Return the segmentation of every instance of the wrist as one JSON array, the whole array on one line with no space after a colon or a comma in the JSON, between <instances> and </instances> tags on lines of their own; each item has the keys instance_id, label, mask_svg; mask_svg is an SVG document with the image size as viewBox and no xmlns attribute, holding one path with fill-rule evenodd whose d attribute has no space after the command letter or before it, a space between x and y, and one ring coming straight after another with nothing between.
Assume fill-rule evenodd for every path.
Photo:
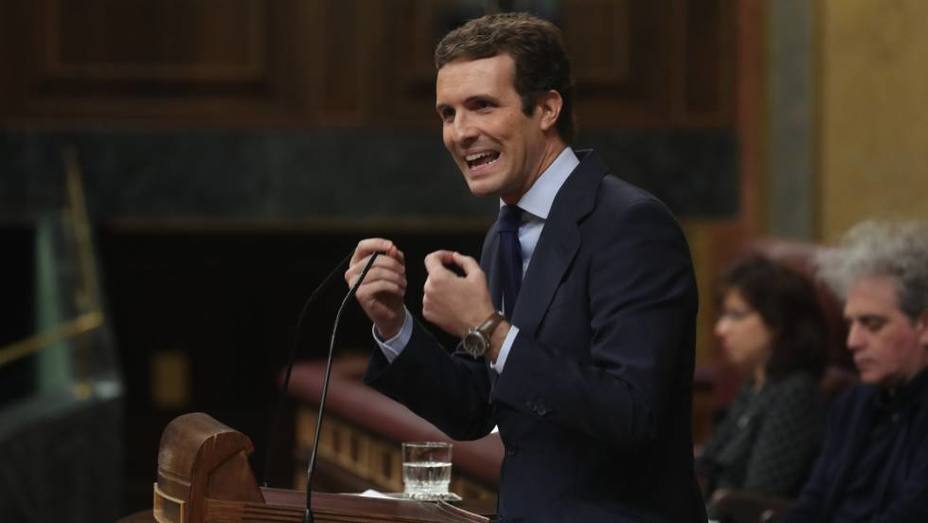
<instances>
[{"instance_id":1,"label":"wrist","mask_svg":"<svg viewBox=\"0 0 928 523\"><path fill-rule=\"evenodd\" d=\"M490 337L490 347L488 356L491 361L495 363L499 355L500 351L511 328L511 324L506 320L502 320L496 327Z\"/></svg>"},{"instance_id":2,"label":"wrist","mask_svg":"<svg viewBox=\"0 0 928 523\"><path fill-rule=\"evenodd\" d=\"M400 315L396 319L386 322L379 322L374 325L377 334L381 339L383 341L388 341L396 337L401 331L405 322L406 316L405 308Z\"/></svg>"},{"instance_id":3,"label":"wrist","mask_svg":"<svg viewBox=\"0 0 928 523\"><path fill-rule=\"evenodd\" d=\"M504 316L498 311L494 311L482 322L472 327L468 328L462 339L461 344L463 351L475 358L484 357L491 357L492 353L492 343L493 337L498 330L500 323L506 321Z\"/></svg>"},{"instance_id":4,"label":"wrist","mask_svg":"<svg viewBox=\"0 0 928 523\"><path fill-rule=\"evenodd\" d=\"M401 329L398 327L385 328L375 324L375 330L377 335L381 341L385 342L390 340L398 335Z\"/></svg>"}]
</instances>

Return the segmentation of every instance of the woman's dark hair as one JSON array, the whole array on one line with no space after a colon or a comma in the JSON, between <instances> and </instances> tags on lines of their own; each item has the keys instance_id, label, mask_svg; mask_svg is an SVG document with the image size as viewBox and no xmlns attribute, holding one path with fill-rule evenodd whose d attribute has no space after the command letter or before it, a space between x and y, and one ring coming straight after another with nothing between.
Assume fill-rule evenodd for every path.
<instances>
[{"instance_id":1,"label":"woman's dark hair","mask_svg":"<svg viewBox=\"0 0 928 523\"><path fill-rule=\"evenodd\" d=\"M825 347L827 332L824 314L815 288L809 279L793 269L757 254L753 254L738 260L722 273L717 290L720 302L728 291L737 290L743 298L761 317L771 332L773 338L770 357L766 366L767 376L773 380L795 371L804 370L819 378L823 372L826 358Z\"/></svg>"},{"instance_id":2,"label":"woman's dark hair","mask_svg":"<svg viewBox=\"0 0 928 523\"><path fill-rule=\"evenodd\" d=\"M448 63L460 59L473 60L492 57L502 54L509 54L515 62L515 89L521 98L523 113L531 117L538 95L554 89L560 94L563 103L556 125L560 137L568 144L572 141L575 131L573 111L573 86L570 71L570 64L559 29L552 23L525 13L503 13L489 15L471 20L448 33L437 45L434 56L436 69L440 69Z\"/></svg>"}]
</instances>

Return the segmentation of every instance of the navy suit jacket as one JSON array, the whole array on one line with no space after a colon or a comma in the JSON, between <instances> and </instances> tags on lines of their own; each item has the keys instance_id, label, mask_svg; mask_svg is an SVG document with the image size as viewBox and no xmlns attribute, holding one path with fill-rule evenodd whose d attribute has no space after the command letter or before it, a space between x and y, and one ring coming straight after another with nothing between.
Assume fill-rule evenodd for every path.
<instances>
[{"instance_id":1,"label":"navy suit jacket","mask_svg":"<svg viewBox=\"0 0 928 523\"><path fill-rule=\"evenodd\" d=\"M390 365L378 349L373 353L366 380L372 386L404 404L456 440L482 438L497 424L505 447L500 486L499 516L502 521L675 521L706 521L703 503L694 477L691 430L691 388L694 365L694 338L697 294L688 245L670 212L653 196L612 176L596 153L580 152L581 161L557 194L523 281L511 322L520 329L498 379L486 360L444 350L417 321L406 349ZM487 234L480 260L493 292L498 293L496 266L498 237L495 225Z\"/></svg>"}]
</instances>

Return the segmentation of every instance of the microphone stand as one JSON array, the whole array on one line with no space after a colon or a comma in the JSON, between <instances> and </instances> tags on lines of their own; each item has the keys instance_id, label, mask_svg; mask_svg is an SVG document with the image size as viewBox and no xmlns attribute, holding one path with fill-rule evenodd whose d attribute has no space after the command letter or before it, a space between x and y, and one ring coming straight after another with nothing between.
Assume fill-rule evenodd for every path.
<instances>
[{"instance_id":1,"label":"microphone stand","mask_svg":"<svg viewBox=\"0 0 928 523\"><path fill-rule=\"evenodd\" d=\"M332 365L337 330L342 312L345 306L354 295L380 253L375 251L368 261L359 277L344 298L336 314L331 335L320 400L319 411L317 417L312 450L307 467L306 500L306 508L304 514L303 523L314 523L311 505L312 481L320 435Z\"/></svg>"},{"instance_id":2,"label":"microphone stand","mask_svg":"<svg viewBox=\"0 0 928 523\"><path fill-rule=\"evenodd\" d=\"M343 309L347 303L355 294L377 258L382 252L375 252L371 256L359 277L344 298L337 312L332 331L327 359L318 415L316 425L312 450L307 468L306 501L306 507L303 519L304 523L314 523L311 505L311 485L325 404L330 377L337 329ZM297 325L297 333L290 352L281 395L276 406L268 443L269 447L275 439L279 424L285 393L289 390L289 386L303 322L311 304L314 303L319 293L328 286L343 265L347 264L353 253L350 254L338 264L312 293L305 303L298 318ZM267 487L268 483L271 453L269 449L265 454L263 487Z\"/></svg>"},{"instance_id":3,"label":"microphone stand","mask_svg":"<svg viewBox=\"0 0 928 523\"><path fill-rule=\"evenodd\" d=\"M302 326L309 309L323 289L328 288L341 267L347 264L353 253L349 253L343 260L339 262L319 285L313 291L303 305L296 324L296 333L288 357L288 361L281 393L276 404L273 418L267 439L268 449L265 453L263 472L263 487L269 486L271 456L270 447L276 439L286 394L289 389L289 384L302 332Z\"/></svg>"}]
</instances>

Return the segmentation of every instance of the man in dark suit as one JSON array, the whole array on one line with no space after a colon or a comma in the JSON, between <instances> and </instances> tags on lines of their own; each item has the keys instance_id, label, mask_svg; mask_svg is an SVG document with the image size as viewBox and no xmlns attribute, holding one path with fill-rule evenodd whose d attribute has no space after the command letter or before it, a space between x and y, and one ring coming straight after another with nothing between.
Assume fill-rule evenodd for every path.
<instances>
[{"instance_id":1,"label":"man in dark suit","mask_svg":"<svg viewBox=\"0 0 928 523\"><path fill-rule=\"evenodd\" d=\"M846 299L844 312L849 325L847 344L860 374L861 383L837 398L832 406L823 450L796 504L781 520L788 522L830 522L859 521L895 523L928 521L928 222L885 223L865 222L849 231L841 248L827 252L822 261L822 274Z\"/></svg>"},{"instance_id":2,"label":"man in dark suit","mask_svg":"<svg viewBox=\"0 0 928 523\"><path fill-rule=\"evenodd\" d=\"M444 142L474 195L500 198L500 218L487 234L480 261L456 252L436 251L424 259L428 272L422 308L424 319L462 340L459 350L450 355L404 307L405 259L399 248L386 238L360 241L345 277L352 284L372 253L382 251L356 296L373 323L377 344L366 377L369 384L401 402L455 439L478 439L498 426L506 451L501 473L499 515L502 521L705 521L704 507L694 478L691 435L691 399L697 295L688 247L677 223L658 199L612 176L595 152L574 152L568 145L573 133L570 72L559 31L551 24L527 15L503 14L476 19L449 33L436 49L436 108L442 124Z\"/></svg>"}]
</instances>

